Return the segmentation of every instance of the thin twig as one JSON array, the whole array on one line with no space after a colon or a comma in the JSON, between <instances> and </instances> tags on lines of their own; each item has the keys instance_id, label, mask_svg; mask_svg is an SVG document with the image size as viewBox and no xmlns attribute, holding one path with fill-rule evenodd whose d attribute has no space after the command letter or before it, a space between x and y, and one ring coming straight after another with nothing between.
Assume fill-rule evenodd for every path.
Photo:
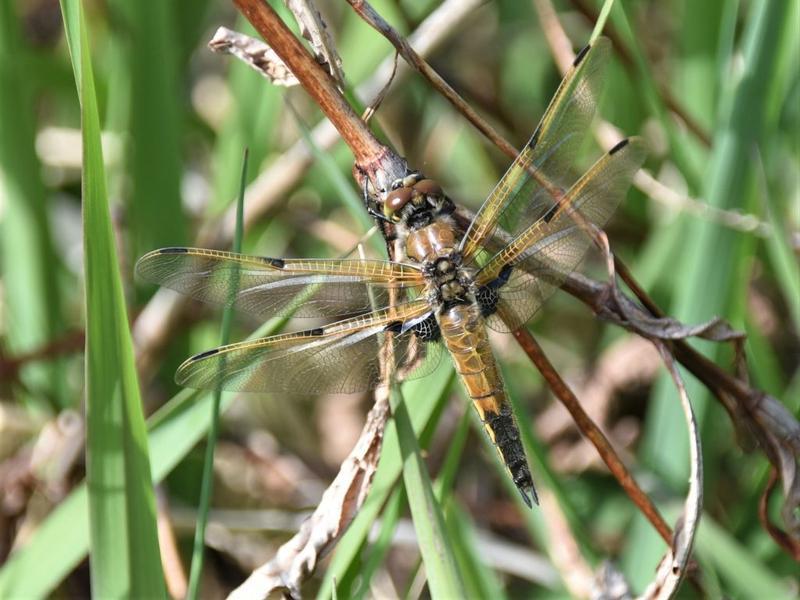
<instances>
[{"instance_id":1,"label":"thin twig","mask_svg":"<svg viewBox=\"0 0 800 600\"><path fill-rule=\"evenodd\" d=\"M506 155L513 160L518 156L518 150L475 112L453 88L416 52L404 37L387 23L365 0L347 0L357 14L386 38L406 61L430 82L433 87L438 91L483 134Z\"/></svg>"},{"instance_id":2,"label":"thin twig","mask_svg":"<svg viewBox=\"0 0 800 600\"><path fill-rule=\"evenodd\" d=\"M259 0L232 0L246 18L270 45L337 129L355 156L357 163L372 163L384 155L389 150L379 143L340 93L334 80L305 49L267 2Z\"/></svg>"},{"instance_id":3,"label":"thin twig","mask_svg":"<svg viewBox=\"0 0 800 600\"><path fill-rule=\"evenodd\" d=\"M626 493L650 522L662 538L670 545L672 538L672 530L663 518L654 503L640 487L621 460L605 435L588 415L569 387L565 383L534 338L526 328L514 331L513 335L524 351L535 364L547 382L549 387L560 401L570 413L579 429L595 447L603 460Z\"/></svg>"}]
</instances>

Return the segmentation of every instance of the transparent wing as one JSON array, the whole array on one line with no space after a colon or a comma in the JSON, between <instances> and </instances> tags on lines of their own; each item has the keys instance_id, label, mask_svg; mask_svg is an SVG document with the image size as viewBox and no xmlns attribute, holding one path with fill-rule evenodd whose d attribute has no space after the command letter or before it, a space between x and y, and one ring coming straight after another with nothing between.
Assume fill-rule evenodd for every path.
<instances>
[{"instance_id":1,"label":"transparent wing","mask_svg":"<svg viewBox=\"0 0 800 600\"><path fill-rule=\"evenodd\" d=\"M602 89L604 67L608 60L610 44L606 38L600 38L579 53L557 91L529 142L482 205L462 241L461 250L466 263L474 262L480 254L483 244L500 227L505 234L513 237L546 214L576 179L571 167L595 113L599 95Z\"/></svg>"},{"instance_id":2,"label":"transparent wing","mask_svg":"<svg viewBox=\"0 0 800 600\"><path fill-rule=\"evenodd\" d=\"M167 287L202 301L222 305L232 305L241 310L263 318L291 313L303 317L322 317L351 315L370 311L375 306L383 307L390 304L389 290L409 292L412 297L419 293L423 282L421 272L411 265L375 260L278 259L196 248L165 248L148 253L137 262L136 273L143 280Z\"/></svg>"},{"instance_id":3,"label":"transparent wing","mask_svg":"<svg viewBox=\"0 0 800 600\"><path fill-rule=\"evenodd\" d=\"M621 142L596 162L593 166L563 197L556 208L523 231L510 243L493 257L474 277L479 290L484 287L495 292L498 299L496 314L489 319L489 326L500 331L513 331L526 323L550 295L579 264L592 241L587 229L593 226L602 228L626 193L633 176L643 163L646 153L644 145L637 137Z\"/></svg>"},{"instance_id":4,"label":"transparent wing","mask_svg":"<svg viewBox=\"0 0 800 600\"><path fill-rule=\"evenodd\" d=\"M219 385L226 390L253 392L279 392L303 395L330 393L354 393L373 389L381 383L380 377L384 335L394 333L394 366L396 379L409 379L427 375L435 369L442 355L441 343L423 342L409 327L430 314L430 307L421 300L335 323L326 327L290 334L279 335L221 347L191 357L180 366L176 374L176 381L181 385L194 388L212 389Z\"/></svg>"}]
</instances>

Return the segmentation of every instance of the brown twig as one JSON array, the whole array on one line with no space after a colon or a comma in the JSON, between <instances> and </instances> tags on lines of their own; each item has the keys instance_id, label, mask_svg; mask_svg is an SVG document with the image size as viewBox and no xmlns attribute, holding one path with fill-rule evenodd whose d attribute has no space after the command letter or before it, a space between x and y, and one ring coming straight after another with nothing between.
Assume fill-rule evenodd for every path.
<instances>
[{"instance_id":1,"label":"brown twig","mask_svg":"<svg viewBox=\"0 0 800 600\"><path fill-rule=\"evenodd\" d=\"M779 546L797 562L800 562L800 543L771 522L768 509L769 499L779 478L777 470L773 467L770 472L768 481L759 500L758 516L762 526Z\"/></svg>"},{"instance_id":2,"label":"brown twig","mask_svg":"<svg viewBox=\"0 0 800 600\"><path fill-rule=\"evenodd\" d=\"M233 0L236 6L254 27L270 45L333 124L355 156L357 165L370 165L377 162L390 151L377 140L340 93L334 80L311 56L269 5L261 0Z\"/></svg>"},{"instance_id":3,"label":"brown twig","mask_svg":"<svg viewBox=\"0 0 800 600\"><path fill-rule=\"evenodd\" d=\"M393 28L364 0L347 0L357 14L386 38L406 61L430 82L433 87L438 91L471 123L497 147L512 160L518 156L518 150L475 112L463 99L411 46L404 37Z\"/></svg>"},{"instance_id":4,"label":"brown twig","mask_svg":"<svg viewBox=\"0 0 800 600\"><path fill-rule=\"evenodd\" d=\"M512 333L523 350L536 365L552 391L570 413L579 429L593 444L611 472L634 503L651 523L668 545L672 540L672 530L663 518L654 503L640 487L619 457L604 434L588 415L570 389L563 380L536 341L527 329L521 329Z\"/></svg>"},{"instance_id":5,"label":"brown twig","mask_svg":"<svg viewBox=\"0 0 800 600\"><path fill-rule=\"evenodd\" d=\"M17 381L19 370L29 363L51 360L61 356L83 351L85 343L85 332L81 330L67 333L60 338L48 342L41 347L15 356L7 356L0 353L0 381Z\"/></svg>"}]
</instances>

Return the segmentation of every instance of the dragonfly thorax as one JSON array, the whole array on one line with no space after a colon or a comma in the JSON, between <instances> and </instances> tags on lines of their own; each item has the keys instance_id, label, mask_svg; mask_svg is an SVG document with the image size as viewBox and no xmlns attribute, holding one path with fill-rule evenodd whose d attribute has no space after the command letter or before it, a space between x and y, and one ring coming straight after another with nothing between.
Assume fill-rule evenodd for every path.
<instances>
[{"instance_id":1,"label":"dragonfly thorax","mask_svg":"<svg viewBox=\"0 0 800 600\"><path fill-rule=\"evenodd\" d=\"M455 251L439 256L424 263L423 271L428 281L428 293L430 301L433 305L443 309L458 304L470 303L472 299L470 277L462 266L462 260L459 252Z\"/></svg>"}]
</instances>

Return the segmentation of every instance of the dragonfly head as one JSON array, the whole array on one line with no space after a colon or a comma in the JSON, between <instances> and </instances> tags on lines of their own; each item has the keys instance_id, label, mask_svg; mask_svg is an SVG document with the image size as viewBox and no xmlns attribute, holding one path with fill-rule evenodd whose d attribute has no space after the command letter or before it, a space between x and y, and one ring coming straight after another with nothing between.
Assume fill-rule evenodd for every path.
<instances>
[{"instance_id":1,"label":"dragonfly head","mask_svg":"<svg viewBox=\"0 0 800 600\"><path fill-rule=\"evenodd\" d=\"M451 207L452 203L445 195L440 185L432 180L423 178L420 173L414 173L393 183L392 187L383 204L383 214L394 223L404 223L411 229L426 225L443 212L452 212L452 210L444 211L443 207Z\"/></svg>"}]
</instances>

